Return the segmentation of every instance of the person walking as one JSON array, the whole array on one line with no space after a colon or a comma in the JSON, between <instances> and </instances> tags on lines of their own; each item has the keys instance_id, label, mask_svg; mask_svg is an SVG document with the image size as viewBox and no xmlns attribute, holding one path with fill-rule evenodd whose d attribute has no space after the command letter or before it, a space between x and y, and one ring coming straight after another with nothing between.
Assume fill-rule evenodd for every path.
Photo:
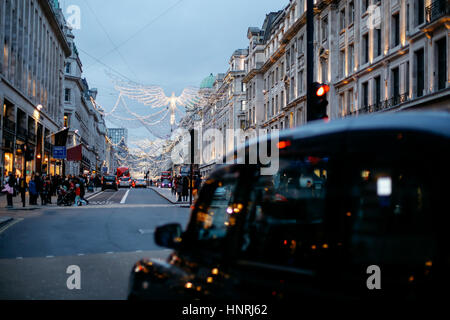
<instances>
[{"instance_id":1,"label":"person walking","mask_svg":"<svg viewBox=\"0 0 450 320\"><path fill-rule=\"evenodd\" d=\"M37 197L38 193L36 187L35 177L33 174L29 182L28 187L30 196L29 203L31 205L36 205Z\"/></svg>"},{"instance_id":2,"label":"person walking","mask_svg":"<svg viewBox=\"0 0 450 320\"><path fill-rule=\"evenodd\" d=\"M19 180L19 190L21 197L23 207L27 206L26 205L26 197L27 185L25 177L21 177Z\"/></svg>"},{"instance_id":3,"label":"person walking","mask_svg":"<svg viewBox=\"0 0 450 320\"><path fill-rule=\"evenodd\" d=\"M183 185L181 179L181 177L178 177L176 181L176 189L178 200L176 201L180 202L182 201L181 196L182 198Z\"/></svg>"},{"instance_id":4,"label":"person walking","mask_svg":"<svg viewBox=\"0 0 450 320\"><path fill-rule=\"evenodd\" d=\"M41 178L39 174L40 173L36 173L35 178L36 189L38 194L39 197L40 195L41 201L41 205L44 205L45 203L44 190L44 182Z\"/></svg>"},{"instance_id":5,"label":"person walking","mask_svg":"<svg viewBox=\"0 0 450 320\"><path fill-rule=\"evenodd\" d=\"M189 193L189 181L188 177L184 176L182 182L182 195L183 201L187 201Z\"/></svg>"},{"instance_id":6,"label":"person walking","mask_svg":"<svg viewBox=\"0 0 450 320\"><path fill-rule=\"evenodd\" d=\"M13 208L13 198L15 190L15 177L13 173L11 171L7 177L6 176L5 183L5 187L2 191L2 192L6 192L7 202L7 208Z\"/></svg>"}]
</instances>

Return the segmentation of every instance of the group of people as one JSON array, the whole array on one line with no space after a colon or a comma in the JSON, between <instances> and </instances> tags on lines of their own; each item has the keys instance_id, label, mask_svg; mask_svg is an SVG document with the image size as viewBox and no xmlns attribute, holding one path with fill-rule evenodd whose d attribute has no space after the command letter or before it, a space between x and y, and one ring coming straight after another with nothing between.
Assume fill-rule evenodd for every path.
<instances>
[{"instance_id":1,"label":"group of people","mask_svg":"<svg viewBox=\"0 0 450 320\"><path fill-rule=\"evenodd\" d=\"M100 186L101 182L100 178L97 176L82 175L76 176L69 175L65 177L58 175L51 176L47 175L41 175L38 173L33 173L29 181L24 177L17 177L12 171L4 178L4 185L2 188L2 192L6 194L7 200L7 208L13 208L13 199L18 193L21 197L22 206L26 207L26 192L29 191L29 205L37 205L39 197L42 205L52 204L52 196L57 196L59 187L65 187L66 190L72 190L75 194L75 204L82 202L89 203L84 197L87 188L96 187Z\"/></svg>"},{"instance_id":2,"label":"group of people","mask_svg":"<svg viewBox=\"0 0 450 320\"><path fill-rule=\"evenodd\" d=\"M177 197L177 201L179 202L184 201L188 201L189 193L190 185L189 187L189 182L190 180L188 176L183 176L179 175L179 176L173 178L172 183L172 195L176 195ZM201 176L197 175L195 179L194 178L193 192L193 196L195 196L197 191L199 188L201 184Z\"/></svg>"}]
</instances>

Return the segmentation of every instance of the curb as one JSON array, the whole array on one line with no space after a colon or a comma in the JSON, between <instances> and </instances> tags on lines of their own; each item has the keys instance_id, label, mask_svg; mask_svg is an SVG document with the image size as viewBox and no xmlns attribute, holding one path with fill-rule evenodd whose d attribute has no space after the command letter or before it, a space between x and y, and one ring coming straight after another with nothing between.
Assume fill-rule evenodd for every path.
<instances>
[{"instance_id":1,"label":"curb","mask_svg":"<svg viewBox=\"0 0 450 320\"><path fill-rule=\"evenodd\" d=\"M179 202L170 200L169 198L164 195L153 188L149 188L159 195L168 201L173 204L182 204L186 205L186 202ZM187 204L189 208L189 204L187 202Z\"/></svg>"},{"instance_id":2,"label":"curb","mask_svg":"<svg viewBox=\"0 0 450 320\"><path fill-rule=\"evenodd\" d=\"M1 218L0 216L0 228L2 228L2 227L7 225L8 224L15 219L12 218L10 217L5 217Z\"/></svg>"}]
</instances>

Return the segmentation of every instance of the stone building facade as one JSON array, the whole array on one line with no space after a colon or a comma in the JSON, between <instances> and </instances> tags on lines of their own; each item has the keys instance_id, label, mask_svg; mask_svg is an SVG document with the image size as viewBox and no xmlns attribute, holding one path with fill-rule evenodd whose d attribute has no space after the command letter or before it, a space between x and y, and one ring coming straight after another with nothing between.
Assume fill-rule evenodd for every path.
<instances>
[{"instance_id":1,"label":"stone building facade","mask_svg":"<svg viewBox=\"0 0 450 320\"><path fill-rule=\"evenodd\" d=\"M421 1L417 0L343 0L339 1L315 1L314 81L330 84L328 114L331 119L364 113L396 111L422 108L449 110L450 100L449 67L449 40L450 20L448 0ZM244 79L248 89L247 129L263 128L269 130L290 128L306 123L306 0L291 0L284 9L267 15L261 28L252 27L248 28L249 52L246 62L247 75Z\"/></svg>"},{"instance_id":2,"label":"stone building facade","mask_svg":"<svg viewBox=\"0 0 450 320\"><path fill-rule=\"evenodd\" d=\"M52 158L52 135L63 127L63 103L64 59L71 55L71 50L65 37L61 23L57 17L59 8L47 0L2 0L0 4L0 101L2 106L0 138L1 142L0 163L3 178L5 174L14 171L18 175L26 175L29 179L34 171L44 174L61 174L62 166L61 162ZM24 150L25 145L35 151L32 161L25 161Z\"/></svg>"}]
</instances>

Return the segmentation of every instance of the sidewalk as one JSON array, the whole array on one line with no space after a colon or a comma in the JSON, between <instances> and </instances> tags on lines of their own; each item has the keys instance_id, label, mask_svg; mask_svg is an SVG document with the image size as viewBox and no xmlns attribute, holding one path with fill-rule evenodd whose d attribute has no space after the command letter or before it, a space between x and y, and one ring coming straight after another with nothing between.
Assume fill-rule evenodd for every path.
<instances>
[{"instance_id":1,"label":"sidewalk","mask_svg":"<svg viewBox=\"0 0 450 320\"><path fill-rule=\"evenodd\" d=\"M172 194L172 190L169 188L162 188L151 186L147 187L151 189L152 189L164 198L168 200L170 202L174 204L189 204L189 200L187 201L176 201L178 200L177 196L176 196Z\"/></svg>"},{"instance_id":2,"label":"sidewalk","mask_svg":"<svg viewBox=\"0 0 450 320\"><path fill-rule=\"evenodd\" d=\"M44 205L44 206L40 205L41 201L41 200L40 196L37 201L38 205L29 205L29 193L27 192L25 197L26 201L25 203L25 207L22 207L21 197L20 194L17 194L16 197L13 197L13 208L6 208L7 204L7 198L5 194L3 192L0 196L0 210L33 210L38 209L44 207L57 207L57 196L52 196L51 200L51 204ZM99 192L101 192L101 188L97 188L97 191L89 192L86 191L85 195L85 199Z\"/></svg>"}]
</instances>

